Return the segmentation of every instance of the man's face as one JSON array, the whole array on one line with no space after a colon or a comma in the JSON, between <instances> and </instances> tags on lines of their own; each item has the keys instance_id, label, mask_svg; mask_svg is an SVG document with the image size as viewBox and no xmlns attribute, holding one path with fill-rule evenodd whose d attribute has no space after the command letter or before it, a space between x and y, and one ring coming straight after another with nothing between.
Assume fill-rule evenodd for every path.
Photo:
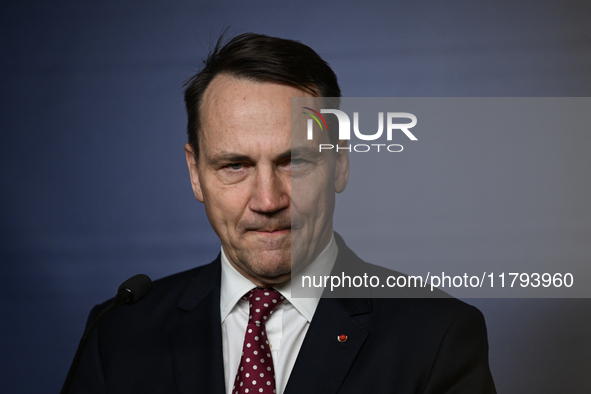
<instances>
[{"instance_id":1,"label":"man's face","mask_svg":"<svg viewBox=\"0 0 591 394\"><path fill-rule=\"evenodd\" d=\"M202 127L199 136L199 161L195 162L191 147L187 144L185 150L195 197L204 204L210 223L221 241L224 251L230 262L240 273L262 288L286 282L290 277L291 261L307 264L313 260L329 242L331 235L335 193L344 190L348 176L348 159L346 154L318 154L318 141L303 141L295 143L292 156L291 129L291 97L311 97L309 93L289 86L272 83L258 83L218 74L204 92L201 110ZM297 187L297 198L292 198L292 177ZM292 249L292 235L298 246Z\"/></svg>"}]
</instances>

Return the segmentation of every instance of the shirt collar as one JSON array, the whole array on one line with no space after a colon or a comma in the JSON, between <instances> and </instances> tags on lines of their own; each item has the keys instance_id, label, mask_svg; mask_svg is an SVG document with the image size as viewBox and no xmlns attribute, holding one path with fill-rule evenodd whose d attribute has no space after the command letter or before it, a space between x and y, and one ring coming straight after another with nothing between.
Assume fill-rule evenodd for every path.
<instances>
[{"instance_id":1,"label":"shirt collar","mask_svg":"<svg viewBox=\"0 0 591 394\"><path fill-rule=\"evenodd\" d=\"M294 298L291 293L292 281L304 275L327 275L331 272L338 253L338 248L333 234L328 244L315 260L301 271L285 283L275 287L298 312L310 322L318 305L322 291L317 292L314 297L308 298ZM222 268L220 302L221 320L223 322L244 294L257 286L249 280L240 274L231 264L227 258L222 246L221 251L221 264Z\"/></svg>"}]
</instances>

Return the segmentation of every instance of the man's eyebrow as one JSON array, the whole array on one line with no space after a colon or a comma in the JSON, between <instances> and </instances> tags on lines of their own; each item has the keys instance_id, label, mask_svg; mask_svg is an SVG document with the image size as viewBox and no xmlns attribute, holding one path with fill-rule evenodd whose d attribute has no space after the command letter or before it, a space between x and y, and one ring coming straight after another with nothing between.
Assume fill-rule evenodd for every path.
<instances>
[{"instance_id":1,"label":"man's eyebrow","mask_svg":"<svg viewBox=\"0 0 591 394\"><path fill-rule=\"evenodd\" d=\"M227 162L239 162L248 161L252 160L249 156L235 153L227 152L221 152L223 153L216 154L211 157L209 161L212 163Z\"/></svg>"},{"instance_id":2,"label":"man's eyebrow","mask_svg":"<svg viewBox=\"0 0 591 394\"><path fill-rule=\"evenodd\" d=\"M254 161L250 156L236 153L228 152L222 152L212 156L209 160L209 162L214 164L219 163L228 163L239 162ZM276 156L276 160L280 161L289 159L293 156L303 156L308 157L316 155L317 153L315 149L308 147L297 147L283 152Z\"/></svg>"},{"instance_id":3,"label":"man's eyebrow","mask_svg":"<svg viewBox=\"0 0 591 394\"><path fill-rule=\"evenodd\" d=\"M292 154L292 150L289 150L282 153L277 156L277 160L280 161L287 160L291 158Z\"/></svg>"},{"instance_id":4,"label":"man's eyebrow","mask_svg":"<svg viewBox=\"0 0 591 394\"><path fill-rule=\"evenodd\" d=\"M293 157L305 157L310 158L315 156L318 154L314 148L308 147L296 147L278 155L277 158L278 161L282 161L291 159Z\"/></svg>"},{"instance_id":5,"label":"man's eyebrow","mask_svg":"<svg viewBox=\"0 0 591 394\"><path fill-rule=\"evenodd\" d=\"M290 156L303 156L305 157L314 156L318 154L317 150L311 147L306 146L303 146L299 147L294 147L294 148L290 150Z\"/></svg>"}]
</instances>

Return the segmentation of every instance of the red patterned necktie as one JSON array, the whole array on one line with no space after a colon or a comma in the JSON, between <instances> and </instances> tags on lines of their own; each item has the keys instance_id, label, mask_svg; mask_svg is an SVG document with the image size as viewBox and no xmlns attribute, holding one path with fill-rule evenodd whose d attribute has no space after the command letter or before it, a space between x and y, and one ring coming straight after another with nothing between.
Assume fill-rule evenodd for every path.
<instances>
[{"instance_id":1,"label":"red patterned necktie","mask_svg":"<svg viewBox=\"0 0 591 394\"><path fill-rule=\"evenodd\" d=\"M265 289L255 288L248 293L242 298L249 301L250 313L243 346L243 350L232 394L271 394L276 393L275 375L271 351L265 328L265 323L276 308L285 299L280 293L273 289Z\"/></svg>"}]
</instances>

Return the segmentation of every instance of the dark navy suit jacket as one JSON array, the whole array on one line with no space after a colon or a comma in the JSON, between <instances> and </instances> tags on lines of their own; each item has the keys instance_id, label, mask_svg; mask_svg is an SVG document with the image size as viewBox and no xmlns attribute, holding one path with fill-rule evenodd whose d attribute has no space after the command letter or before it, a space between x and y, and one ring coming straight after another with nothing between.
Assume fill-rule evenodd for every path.
<instances>
[{"instance_id":1,"label":"dark navy suit jacket","mask_svg":"<svg viewBox=\"0 0 591 394\"><path fill-rule=\"evenodd\" d=\"M483 316L477 309L454 298L372 298L371 289L361 288L360 298L321 298L285 390L285 394L378 393L463 393L467 394L494 393L495 389L488 365L488 342ZM156 281L145 299L134 305L120 307L105 318L91 336L72 385L72 393L225 393L220 306L221 263L219 257L212 263ZM333 273L338 272L385 275L394 272L363 262L336 235L339 252ZM106 304L93 308L89 321L95 317ZM336 337L342 334L349 336L346 342L339 342ZM404 289L397 297L406 297ZM412 296L433 296L426 293Z\"/></svg>"}]
</instances>

